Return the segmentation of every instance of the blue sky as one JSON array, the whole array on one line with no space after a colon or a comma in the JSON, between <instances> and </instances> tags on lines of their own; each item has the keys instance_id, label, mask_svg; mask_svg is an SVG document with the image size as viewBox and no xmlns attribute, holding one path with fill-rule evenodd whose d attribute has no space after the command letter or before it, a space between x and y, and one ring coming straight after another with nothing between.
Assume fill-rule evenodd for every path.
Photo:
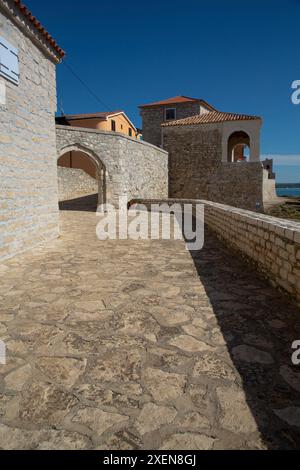
<instances>
[{"instance_id":1,"label":"blue sky","mask_svg":"<svg viewBox=\"0 0 300 470\"><path fill-rule=\"evenodd\" d=\"M293 80L300 80L299 46L300 42L300 0L214 0L208 1L190 0L186 2L175 0L133 0L129 2L101 0L54 0L47 2L36 0L23 0L26 4L67 52L66 61L99 98L101 104L87 92L64 64L57 67L59 102L66 113L94 112L106 110L124 109L136 125L141 125L137 105L180 94L205 99L220 110L261 115L263 119L262 138L262 154L274 157L279 182L300 182L300 105L293 105L291 99Z\"/></svg>"}]
</instances>

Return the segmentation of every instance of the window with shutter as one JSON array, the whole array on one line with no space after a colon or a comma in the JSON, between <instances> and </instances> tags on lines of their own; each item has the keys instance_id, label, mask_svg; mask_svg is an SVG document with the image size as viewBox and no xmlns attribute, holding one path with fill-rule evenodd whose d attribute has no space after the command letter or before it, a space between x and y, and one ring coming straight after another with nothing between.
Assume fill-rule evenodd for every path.
<instances>
[{"instance_id":1,"label":"window with shutter","mask_svg":"<svg viewBox=\"0 0 300 470\"><path fill-rule=\"evenodd\" d=\"M0 35L0 75L6 78L16 84L20 83L19 82L19 54L18 50L9 43L2 37Z\"/></svg>"}]
</instances>

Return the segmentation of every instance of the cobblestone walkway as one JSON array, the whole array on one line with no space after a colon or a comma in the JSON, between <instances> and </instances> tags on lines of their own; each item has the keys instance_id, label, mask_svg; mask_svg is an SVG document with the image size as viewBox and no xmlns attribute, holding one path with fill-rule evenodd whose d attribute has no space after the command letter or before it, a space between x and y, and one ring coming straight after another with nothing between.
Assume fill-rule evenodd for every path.
<instances>
[{"instance_id":1,"label":"cobblestone walkway","mask_svg":"<svg viewBox=\"0 0 300 470\"><path fill-rule=\"evenodd\" d=\"M43 247L10 260L0 267L0 336L7 344L7 365L0 365L0 448L31 449L217 449L300 448L300 368L291 364L291 343L300 337L300 312L279 295L208 233L204 250L190 255L181 241L97 241L95 234L96 217L94 213L86 211L62 211L62 237Z\"/></svg>"}]
</instances>

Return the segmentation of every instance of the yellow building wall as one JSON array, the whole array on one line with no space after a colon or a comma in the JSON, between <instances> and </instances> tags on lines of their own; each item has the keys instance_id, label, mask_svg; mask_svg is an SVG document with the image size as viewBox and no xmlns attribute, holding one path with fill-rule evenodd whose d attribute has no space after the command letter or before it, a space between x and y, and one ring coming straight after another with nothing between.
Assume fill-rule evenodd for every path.
<instances>
[{"instance_id":1,"label":"yellow building wall","mask_svg":"<svg viewBox=\"0 0 300 470\"><path fill-rule=\"evenodd\" d=\"M131 129L132 134L132 138L137 138L135 129L127 120L123 115L117 115L110 118L106 121L100 120L96 118L94 119L90 119L74 120L70 121L72 126L79 127L89 128L107 131L112 131L112 126L111 121L114 120L116 125L115 131L129 136L129 129Z\"/></svg>"}]
</instances>

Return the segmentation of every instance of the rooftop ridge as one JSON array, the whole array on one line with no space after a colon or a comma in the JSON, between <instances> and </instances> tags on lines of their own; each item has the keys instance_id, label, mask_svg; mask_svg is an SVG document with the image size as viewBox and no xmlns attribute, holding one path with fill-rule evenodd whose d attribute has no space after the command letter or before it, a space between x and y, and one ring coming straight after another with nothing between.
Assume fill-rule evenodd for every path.
<instances>
[{"instance_id":1,"label":"rooftop ridge","mask_svg":"<svg viewBox=\"0 0 300 470\"><path fill-rule=\"evenodd\" d=\"M143 108L160 106L167 105L184 103L193 102L197 103L197 102L201 103L205 106L212 111L217 111L214 107L204 100L200 98L194 98L183 95L179 95L177 96L158 101L149 103L147 104L140 105L139 108Z\"/></svg>"}]
</instances>

